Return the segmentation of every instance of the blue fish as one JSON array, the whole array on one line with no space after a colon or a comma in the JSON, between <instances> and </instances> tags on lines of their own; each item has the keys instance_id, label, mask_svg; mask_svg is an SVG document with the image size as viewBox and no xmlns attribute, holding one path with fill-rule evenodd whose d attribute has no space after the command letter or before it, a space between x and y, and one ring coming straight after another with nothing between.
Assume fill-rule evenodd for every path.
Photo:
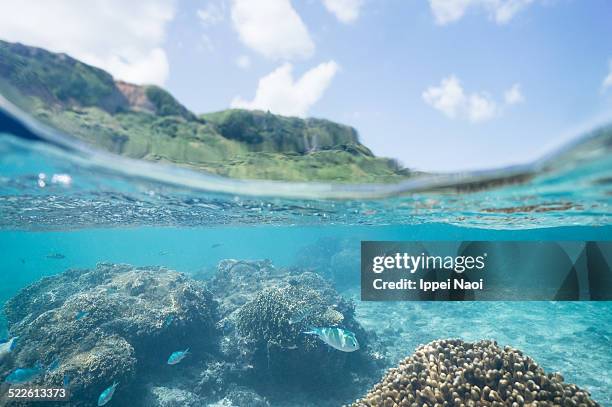
<instances>
[{"instance_id":1,"label":"blue fish","mask_svg":"<svg viewBox=\"0 0 612 407\"><path fill-rule=\"evenodd\" d=\"M110 386L103 391L100 395L97 402L97 406L103 406L110 402L112 398L119 383L114 381L113 385Z\"/></svg>"},{"instance_id":2,"label":"blue fish","mask_svg":"<svg viewBox=\"0 0 612 407\"><path fill-rule=\"evenodd\" d=\"M16 369L7 376L5 380L6 383L15 384L27 383L35 379L42 373L43 373L44 369L41 363L37 362L35 366L31 368L20 368Z\"/></svg>"},{"instance_id":3,"label":"blue fish","mask_svg":"<svg viewBox=\"0 0 612 407\"><path fill-rule=\"evenodd\" d=\"M303 333L305 334L318 336L323 342L336 349L345 352L352 352L359 349L359 344L353 332L337 327L314 327Z\"/></svg>"},{"instance_id":4,"label":"blue fish","mask_svg":"<svg viewBox=\"0 0 612 407\"><path fill-rule=\"evenodd\" d=\"M88 316L90 312L81 310L77 312L75 317L77 321Z\"/></svg>"},{"instance_id":5,"label":"blue fish","mask_svg":"<svg viewBox=\"0 0 612 407\"><path fill-rule=\"evenodd\" d=\"M167 364L172 365L174 365L180 363L187 355L189 351L189 348L185 349L187 350L173 352L168 359Z\"/></svg>"}]
</instances>

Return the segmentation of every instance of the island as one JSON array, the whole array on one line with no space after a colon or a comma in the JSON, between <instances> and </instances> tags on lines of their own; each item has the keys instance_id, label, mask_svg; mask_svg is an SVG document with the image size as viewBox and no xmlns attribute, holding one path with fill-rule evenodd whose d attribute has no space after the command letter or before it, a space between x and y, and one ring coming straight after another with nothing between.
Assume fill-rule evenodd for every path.
<instances>
[{"instance_id":1,"label":"island","mask_svg":"<svg viewBox=\"0 0 612 407\"><path fill-rule=\"evenodd\" d=\"M62 53L54 53L40 48L0 41L0 94L36 119L70 136L82 140L95 147L130 158L169 163L232 178L295 181L315 181L356 183L386 183L399 181L414 174L393 159L377 157L360 141L357 131L352 127L323 119L280 116L269 112L232 109L197 115L180 103L166 90L154 85L137 85L117 80L104 70L91 66Z\"/></svg>"}]
</instances>

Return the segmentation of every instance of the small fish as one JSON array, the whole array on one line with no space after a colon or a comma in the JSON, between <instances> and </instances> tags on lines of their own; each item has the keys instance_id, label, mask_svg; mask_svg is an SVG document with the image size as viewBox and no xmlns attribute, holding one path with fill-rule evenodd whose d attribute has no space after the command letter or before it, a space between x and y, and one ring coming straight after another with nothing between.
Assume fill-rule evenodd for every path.
<instances>
[{"instance_id":1,"label":"small fish","mask_svg":"<svg viewBox=\"0 0 612 407\"><path fill-rule=\"evenodd\" d=\"M43 374L44 369L41 363L37 362L35 366L31 368L20 368L16 369L12 372L5 378L5 383L16 384L26 383L31 381L38 377L42 372Z\"/></svg>"},{"instance_id":2,"label":"small fish","mask_svg":"<svg viewBox=\"0 0 612 407\"><path fill-rule=\"evenodd\" d=\"M103 391L98 398L97 405L98 406L103 406L110 402L112 398L119 383L114 381L113 385L110 386Z\"/></svg>"},{"instance_id":3,"label":"small fish","mask_svg":"<svg viewBox=\"0 0 612 407\"><path fill-rule=\"evenodd\" d=\"M20 258L20 260L21 264L25 264L26 260L24 258Z\"/></svg>"},{"instance_id":4,"label":"small fish","mask_svg":"<svg viewBox=\"0 0 612 407\"><path fill-rule=\"evenodd\" d=\"M81 310L77 312L75 317L77 321L88 316L90 312Z\"/></svg>"},{"instance_id":5,"label":"small fish","mask_svg":"<svg viewBox=\"0 0 612 407\"><path fill-rule=\"evenodd\" d=\"M185 349L187 350L173 352L168 359L167 364L171 365L175 365L181 362L187 355L188 354L189 348Z\"/></svg>"},{"instance_id":6,"label":"small fish","mask_svg":"<svg viewBox=\"0 0 612 407\"><path fill-rule=\"evenodd\" d=\"M64 255L60 253L51 253L46 256L47 259L65 259L65 255Z\"/></svg>"},{"instance_id":7,"label":"small fish","mask_svg":"<svg viewBox=\"0 0 612 407\"><path fill-rule=\"evenodd\" d=\"M221 243L215 243L211 245L211 247L212 249L220 247L224 244Z\"/></svg>"},{"instance_id":8,"label":"small fish","mask_svg":"<svg viewBox=\"0 0 612 407\"><path fill-rule=\"evenodd\" d=\"M167 251L160 251L157 253L161 256L165 256L169 254L169 252Z\"/></svg>"},{"instance_id":9,"label":"small fish","mask_svg":"<svg viewBox=\"0 0 612 407\"><path fill-rule=\"evenodd\" d=\"M353 332L336 327L314 327L303 333L305 334L318 336L323 342L336 349L345 352L352 352L359 349L359 344Z\"/></svg>"},{"instance_id":10,"label":"small fish","mask_svg":"<svg viewBox=\"0 0 612 407\"><path fill-rule=\"evenodd\" d=\"M7 342L0 343L0 363L1 363L15 347L17 342L18 337L16 336L12 338L6 341Z\"/></svg>"},{"instance_id":11,"label":"small fish","mask_svg":"<svg viewBox=\"0 0 612 407\"><path fill-rule=\"evenodd\" d=\"M63 377L63 383L62 381L63 387L64 389L68 388L71 382L72 377L71 376L70 374L65 374Z\"/></svg>"}]
</instances>

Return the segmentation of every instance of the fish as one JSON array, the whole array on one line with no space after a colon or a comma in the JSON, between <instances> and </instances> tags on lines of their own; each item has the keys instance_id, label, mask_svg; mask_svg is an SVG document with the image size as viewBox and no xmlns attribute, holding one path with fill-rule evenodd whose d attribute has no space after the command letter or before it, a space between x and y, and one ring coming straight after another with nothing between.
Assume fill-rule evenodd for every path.
<instances>
[{"instance_id":1,"label":"fish","mask_svg":"<svg viewBox=\"0 0 612 407\"><path fill-rule=\"evenodd\" d=\"M7 342L0 343L0 364L16 346L18 336L16 336L12 338L6 341Z\"/></svg>"},{"instance_id":2,"label":"fish","mask_svg":"<svg viewBox=\"0 0 612 407\"><path fill-rule=\"evenodd\" d=\"M65 259L66 256L60 253L51 253L46 256L47 259Z\"/></svg>"},{"instance_id":3,"label":"fish","mask_svg":"<svg viewBox=\"0 0 612 407\"><path fill-rule=\"evenodd\" d=\"M75 317L77 321L88 316L90 312L82 310L77 312Z\"/></svg>"},{"instance_id":4,"label":"fish","mask_svg":"<svg viewBox=\"0 0 612 407\"><path fill-rule=\"evenodd\" d=\"M211 245L211 247L212 249L220 247L224 244L221 243L215 243Z\"/></svg>"},{"instance_id":5,"label":"fish","mask_svg":"<svg viewBox=\"0 0 612 407\"><path fill-rule=\"evenodd\" d=\"M43 374L44 369L41 363L37 362L35 366L31 368L18 368L13 371L5 378L5 382L11 384L18 384L30 382L38 377L42 372Z\"/></svg>"},{"instance_id":6,"label":"fish","mask_svg":"<svg viewBox=\"0 0 612 407\"><path fill-rule=\"evenodd\" d=\"M169 254L169 252L164 250L160 251L157 253L161 256L165 256Z\"/></svg>"},{"instance_id":7,"label":"fish","mask_svg":"<svg viewBox=\"0 0 612 407\"><path fill-rule=\"evenodd\" d=\"M112 385L107 388L99 395L97 403L97 406L103 406L110 402L112 398L119 383L115 381Z\"/></svg>"},{"instance_id":8,"label":"fish","mask_svg":"<svg viewBox=\"0 0 612 407\"><path fill-rule=\"evenodd\" d=\"M180 363L187 355L189 351L189 348L185 349L187 350L173 352L168 359L167 364L172 365L174 365Z\"/></svg>"},{"instance_id":9,"label":"fish","mask_svg":"<svg viewBox=\"0 0 612 407\"><path fill-rule=\"evenodd\" d=\"M308 331L302 332L305 334L317 336L326 344L338 350L345 352L353 352L359 350L359 344L353 332L337 327L313 327Z\"/></svg>"}]
</instances>

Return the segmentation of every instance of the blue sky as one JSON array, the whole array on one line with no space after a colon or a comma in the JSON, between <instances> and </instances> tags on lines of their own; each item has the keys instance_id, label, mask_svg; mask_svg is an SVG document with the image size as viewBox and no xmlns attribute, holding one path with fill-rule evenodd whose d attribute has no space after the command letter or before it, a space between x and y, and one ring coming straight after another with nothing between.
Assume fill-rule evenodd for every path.
<instances>
[{"instance_id":1,"label":"blue sky","mask_svg":"<svg viewBox=\"0 0 612 407\"><path fill-rule=\"evenodd\" d=\"M583 126L611 116L612 110L612 2L605 0L218 0L126 2L115 0L84 2L73 0L57 0L52 8L43 0L3 2L0 12L0 38L62 51L111 71L116 76L134 82L159 82L196 113L214 111L232 106L267 109L282 114L322 117L356 126L363 142L379 155L393 157L412 168L447 171L489 167L523 162L562 142ZM7 16L30 15L28 21Z\"/></svg>"}]
</instances>

